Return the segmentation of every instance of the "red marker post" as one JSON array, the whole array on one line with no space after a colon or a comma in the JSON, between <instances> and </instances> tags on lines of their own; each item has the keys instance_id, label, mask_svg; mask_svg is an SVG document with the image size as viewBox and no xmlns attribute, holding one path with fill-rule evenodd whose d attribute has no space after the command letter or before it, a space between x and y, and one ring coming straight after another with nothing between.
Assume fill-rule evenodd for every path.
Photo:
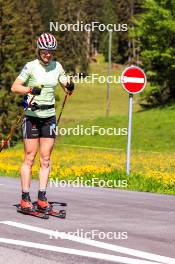
<instances>
[{"instance_id":1,"label":"red marker post","mask_svg":"<svg viewBox=\"0 0 175 264\"><path fill-rule=\"evenodd\" d=\"M147 79L146 81L146 76L142 69L136 66L132 65L132 66L126 68L123 72L121 77L121 81L122 85L125 90L125 91L129 93L129 105L128 124L128 135L127 152L126 171L127 175L131 174L130 173L130 166L131 146L131 141L132 121L132 113L133 95L136 94L141 93L145 87L146 85Z\"/></svg>"}]
</instances>

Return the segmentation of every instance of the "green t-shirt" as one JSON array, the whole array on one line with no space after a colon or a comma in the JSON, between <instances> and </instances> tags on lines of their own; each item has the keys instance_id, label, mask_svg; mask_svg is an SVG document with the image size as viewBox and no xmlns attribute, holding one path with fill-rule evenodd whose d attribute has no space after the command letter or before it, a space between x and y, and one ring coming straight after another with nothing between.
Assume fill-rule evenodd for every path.
<instances>
[{"instance_id":1,"label":"green t-shirt","mask_svg":"<svg viewBox=\"0 0 175 264\"><path fill-rule=\"evenodd\" d=\"M31 61L26 64L19 75L18 78L22 80L26 86L33 87L39 85L41 85L45 86L43 87L40 95L39 96L35 96L34 100L31 102L35 102L39 105L50 105L55 104L55 99L54 92L58 82L64 82L68 79L60 63L56 61L51 61L47 66L42 64L38 59L35 60ZM26 110L26 115L31 116L44 118L52 116L56 115L55 114L55 108L51 108L53 109L31 111L30 109ZM30 94L28 94L28 100L27 98L28 104L33 96Z\"/></svg>"}]
</instances>

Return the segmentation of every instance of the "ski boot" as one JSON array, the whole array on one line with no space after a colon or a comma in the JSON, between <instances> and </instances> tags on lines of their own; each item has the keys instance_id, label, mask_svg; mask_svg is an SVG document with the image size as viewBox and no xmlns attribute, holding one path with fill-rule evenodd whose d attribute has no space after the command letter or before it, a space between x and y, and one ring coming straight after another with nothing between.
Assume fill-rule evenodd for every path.
<instances>
[{"instance_id":1,"label":"ski boot","mask_svg":"<svg viewBox=\"0 0 175 264\"><path fill-rule=\"evenodd\" d=\"M28 212L34 212L35 210L35 209L32 203L31 204L31 200L30 197L29 192L24 193L23 191L22 196L22 198L20 203L20 207L21 211Z\"/></svg>"},{"instance_id":2,"label":"ski boot","mask_svg":"<svg viewBox=\"0 0 175 264\"><path fill-rule=\"evenodd\" d=\"M50 204L49 203L47 200L46 193L46 191L39 191L38 194L37 209L39 212L44 212L46 213L52 211L53 206Z\"/></svg>"}]
</instances>

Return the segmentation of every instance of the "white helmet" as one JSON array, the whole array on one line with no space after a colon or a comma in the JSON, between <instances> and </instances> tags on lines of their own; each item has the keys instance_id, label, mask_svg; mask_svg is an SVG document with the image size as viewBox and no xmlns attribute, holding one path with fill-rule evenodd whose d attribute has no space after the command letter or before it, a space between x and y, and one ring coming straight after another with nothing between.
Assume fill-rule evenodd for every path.
<instances>
[{"instance_id":1,"label":"white helmet","mask_svg":"<svg viewBox=\"0 0 175 264\"><path fill-rule=\"evenodd\" d=\"M57 48L57 41L56 39L52 34L48 33L44 33L38 38L37 43L37 47L38 49L49 50L56 50Z\"/></svg>"}]
</instances>

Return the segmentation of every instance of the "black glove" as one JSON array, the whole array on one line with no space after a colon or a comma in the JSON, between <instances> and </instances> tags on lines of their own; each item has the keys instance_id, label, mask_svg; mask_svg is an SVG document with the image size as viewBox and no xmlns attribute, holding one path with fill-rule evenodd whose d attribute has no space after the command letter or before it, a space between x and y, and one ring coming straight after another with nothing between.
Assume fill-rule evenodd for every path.
<instances>
[{"instance_id":1,"label":"black glove","mask_svg":"<svg viewBox=\"0 0 175 264\"><path fill-rule=\"evenodd\" d=\"M68 91L72 92L74 89L74 84L70 79L70 83L67 83L65 87L66 87Z\"/></svg>"},{"instance_id":2,"label":"black glove","mask_svg":"<svg viewBox=\"0 0 175 264\"><path fill-rule=\"evenodd\" d=\"M35 95L40 95L41 93L41 88L37 87L32 87L30 90L30 94Z\"/></svg>"}]
</instances>

